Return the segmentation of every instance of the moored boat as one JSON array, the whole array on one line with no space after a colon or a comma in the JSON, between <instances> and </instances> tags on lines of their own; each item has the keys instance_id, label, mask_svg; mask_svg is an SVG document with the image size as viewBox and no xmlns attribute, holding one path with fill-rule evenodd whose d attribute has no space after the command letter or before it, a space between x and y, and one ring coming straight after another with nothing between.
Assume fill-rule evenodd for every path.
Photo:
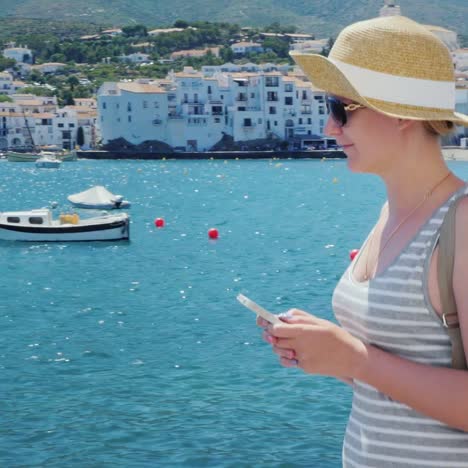
<instances>
[{"instance_id":1,"label":"moored boat","mask_svg":"<svg viewBox=\"0 0 468 468\"><path fill-rule=\"evenodd\" d=\"M54 155L44 155L35 161L35 166L38 168L59 168L62 163L61 161L57 159Z\"/></svg>"},{"instance_id":2,"label":"moored boat","mask_svg":"<svg viewBox=\"0 0 468 468\"><path fill-rule=\"evenodd\" d=\"M106 215L83 219L76 214L61 214L58 220L53 219L51 210L43 208L38 210L6 212L0 213L0 240L39 242L61 242L129 240L129 216L125 213L114 215Z\"/></svg>"},{"instance_id":3,"label":"moored boat","mask_svg":"<svg viewBox=\"0 0 468 468\"><path fill-rule=\"evenodd\" d=\"M130 207L130 202L124 199L122 195L116 195L112 193L103 186L95 186L82 192L68 196L67 198L76 208L95 209L102 209L106 210L111 209L117 209L121 208L125 209Z\"/></svg>"},{"instance_id":4,"label":"moored boat","mask_svg":"<svg viewBox=\"0 0 468 468\"><path fill-rule=\"evenodd\" d=\"M35 162L40 158L44 156L53 155L57 159L61 161L71 161L76 160L76 151L69 151L53 152L49 151L29 152L21 153L23 152L8 151L6 154L8 161L13 162Z\"/></svg>"}]
</instances>

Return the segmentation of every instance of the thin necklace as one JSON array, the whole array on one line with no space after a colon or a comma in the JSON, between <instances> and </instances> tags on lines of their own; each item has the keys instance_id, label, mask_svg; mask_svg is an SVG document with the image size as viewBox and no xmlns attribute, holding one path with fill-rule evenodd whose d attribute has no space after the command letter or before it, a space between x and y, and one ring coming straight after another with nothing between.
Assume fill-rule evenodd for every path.
<instances>
[{"instance_id":1,"label":"thin necklace","mask_svg":"<svg viewBox=\"0 0 468 468\"><path fill-rule=\"evenodd\" d=\"M397 232L400 228L426 201L441 184L450 176L451 172L450 171L431 188L427 191L422 199L403 219L393 230L387 238L383 245L379 250L376 259L376 264L373 271L374 275L377 267L378 260L380 256L389 243L392 238ZM368 268L369 252L370 253L373 242L375 231L371 235L368 253L366 257L365 272L364 278L366 281L369 279Z\"/></svg>"}]
</instances>

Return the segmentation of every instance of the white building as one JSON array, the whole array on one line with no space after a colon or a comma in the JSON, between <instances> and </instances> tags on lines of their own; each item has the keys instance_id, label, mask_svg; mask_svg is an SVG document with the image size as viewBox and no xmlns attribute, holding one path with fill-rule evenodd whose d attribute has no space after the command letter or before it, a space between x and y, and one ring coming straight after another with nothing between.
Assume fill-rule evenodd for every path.
<instances>
[{"instance_id":1,"label":"white building","mask_svg":"<svg viewBox=\"0 0 468 468\"><path fill-rule=\"evenodd\" d=\"M425 27L438 37L449 49L451 51L459 49L459 45L457 36L456 32L438 26L430 25L425 25Z\"/></svg>"},{"instance_id":2,"label":"white building","mask_svg":"<svg viewBox=\"0 0 468 468\"><path fill-rule=\"evenodd\" d=\"M379 15L379 16L383 17L390 16L401 15L401 10L399 5L396 5L396 2L393 0L385 0L384 5L380 10Z\"/></svg>"},{"instance_id":3,"label":"white building","mask_svg":"<svg viewBox=\"0 0 468 468\"><path fill-rule=\"evenodd\" d=\"M78 128L82 127L84 139L83 148L95 147L98 135L96 127L97 113L94 100L82 100L84 105L68 106L62 109L58 108L55 97L44 97L29 95L12 95L14 102L8 102L0 103L0 149L19 149L34 146L56 146L71 149L76 148ZM94 101L94 103L85 101Z\"/></svg>"},{"instance_id":4,"label":"white building","mask_svg":"<svg viewBox=\"0 0 468 468\"><path fill-rule=\"evenodd\" d=\"M456 49L451 52L454 64L457 71L468 71L468 48L463 48L461 49Z\"/></svg>"},{"instance_id":5,"label":"white building","mask_svg":"<svg viewBox=\"0 0 468 468\"><path fill-rule=\"evenodd\" d=\"M465 74L463 78L461 78L457 81L456 94L456 111L464 114L468 114L468 74ZM460 125L457 129L457 137L468 137L468 128Z\"/></svg>"},{"instance_id":6,"label":"white building","mask_svg":"<svg viewBox=\"0 0 468 468\"><path fill-rule=\"evenodd\" d=\"M26 47L15 47L13 42L12 44L11 42L10 47L5 48L3 51L3 56L14 60L18 63L29 63L29 64L33 63L33 55L32 50Z\"/></svg>"},{"instance_id":7,"label":"white building","mask_svg":"<svg viewBox=\"0 0 468 468\"><path fill-rule=\"evenodd\" d=\"M106 83L98 90L98 118L103 144L122 137L134 146L150 140L163 142L174 148L189 151L205 151L210 149L226 135L230 135L237 142L269 138L273 136L299 147L310 145L321 137L327 116L323 92L313 89L311 83L298 73L290 76L280 72L221 72L222 65L217 70L209 69L207 76L188 67L183 73L171 73L166 81L141 80L131 83Z\"/></svg>"},{"instance_id":8,"label":"white building","mask_svg":"<svg viewBox=\"0 0 468 468\"><path fill-rule=\"evenodd\" d=\"M126 55L119 57L120 60L135 64L148 63L151 61L150 56L149 54L136 52L138 53L134 53L127 55Z\"/></svg>"},{"instance_id":9,"label":"white building","mask_svg":"<svg viewBox=\"0 0 468 468\"><path fill-rule=\"evenodd\" d=\"M15 94L16 93L23 88L27 87L27 84L21 81L14 80L12 75L8 72L0 72L0 94L7 95Z\"/></svg>"},{"instance_id":10,"label":"white building","mask_svg":"<svg viewBox=\"0 0 468 468\"><path fill-rule=\"evenodd\" d=\"M67 66L65 63L55 62L49 62L41 64L37 65L32 65L31 70L35 70L43 74L53 74L58 72L62 70Z\"/></svg>"},{"instance_id":11,"label":"white building","mask_svg":"<svg viewBox=\"0 0 468 468\"><path fill-rule=\"evenodd\" d=\"M299 52L316 53L318 54L322 52L324 48L326 48L328 44L328 39L324 39L312 40L305 41L292 43L290 46L290 50L298 51Z\"/></svg>"},{"instance_id":12,"label":"white building","mask_svg":"<svg viewBox=\"0 0 468 468\"><path fill-rule=\"evenodd\" d=\"M250 53L260 53L264 51L264 50L261 44L253 42L238 42L231 45L231 48L234 53L240 55L244 55Z\"/></svg>"}]
</instances>

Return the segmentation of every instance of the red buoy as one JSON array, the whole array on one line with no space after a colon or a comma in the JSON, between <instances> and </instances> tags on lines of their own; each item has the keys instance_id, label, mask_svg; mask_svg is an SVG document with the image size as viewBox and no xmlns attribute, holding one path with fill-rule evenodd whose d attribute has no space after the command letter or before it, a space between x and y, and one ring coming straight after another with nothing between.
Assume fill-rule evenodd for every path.
<instances>
[{"instance_id":1,"label":"red buoy","mask_svg":"<svg viewBox=\"0 0 468 468\"><path fill-rule=\"evenodd\" d=\"M208 235L210 239L217 239L219 237L219 233L217 229L216 228L212 228L208 230Z\"/></svg>"},{"instance_id":2,"label":"red buoy","mask_svg":"<svg viewBox=\"0 0 468 468\"><path fill-rule=\"evenodd\" d=\"M161 228L164 227L165 222L163 218L156 218L154 222L154 224L157 228Z\"/></svg>"},{"instance_id":3,"label":"red buoy","mask_svg":"<svg viewBox=\"0 0 468 468\"><path fill-rule=\"evenodd\" d=\"M351 261L353 261L356 256L359 252L359 250L358 249L354 249L350 251L349 256Z\"/></svg>"}]
</instances>

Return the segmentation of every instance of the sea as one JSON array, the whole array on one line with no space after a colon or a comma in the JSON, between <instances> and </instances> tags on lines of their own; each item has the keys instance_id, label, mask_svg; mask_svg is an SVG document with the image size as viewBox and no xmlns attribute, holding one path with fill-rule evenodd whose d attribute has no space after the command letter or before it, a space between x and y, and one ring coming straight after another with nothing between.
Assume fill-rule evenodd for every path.
<instances>
[{"instance_id":1,"label":"sea","mask_svg":"<svg viewBox=\"0 0 468 468\"><path fill-rule=\"evenodd\" d=\"M349 251L359 246L377 218L386 193L377 177L349 173L345 160L262 160L79 161L63 163L61 169L37 169L33 164L0 162L0 212L56 206L53 216L74 211L66 197L99 184L131 201L131 240L116 242L56 243L18 243L1 241L0 360L0 466L5 467L340 467L342 442L351 402L351 388L329 377L306 375L301 370L282 368L255 323L255 315L236 301L236 295L241 292L276 314L295 306L332 321L331 293L349 261ZM468 162L449 162L456 174L468 180ZM219 239L209 239L208 229L217 228ZM155 218L164 218L164 228L155 228ZM97 213L76 210L83 218Z\"/></svg>"}]
</instances>

